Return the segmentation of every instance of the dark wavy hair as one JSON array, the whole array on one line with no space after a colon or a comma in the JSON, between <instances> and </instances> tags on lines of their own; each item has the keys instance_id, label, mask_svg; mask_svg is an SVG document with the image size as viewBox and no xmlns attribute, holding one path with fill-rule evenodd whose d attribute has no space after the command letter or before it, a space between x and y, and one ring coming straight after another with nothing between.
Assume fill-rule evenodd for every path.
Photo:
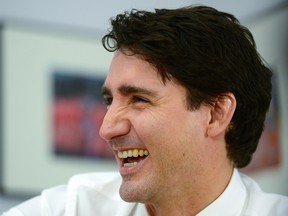
<instances>
[{"instance_id":1,"label":"dark wavy hair","mask_svg":"<svg viewBox=\"0 0 288 216\"><path fill-rule=\"evenodd\" d=\"M163 80L175 79L187 89L187 100L189 108L193 110L198 109L203 103L212 105L219 96L228 93L233 93L237 101L237 107L225 136L228 158L232 160L235 166L241 168L249 164L256 149L264 127L264 122L271 98L271 80L272 72L263 62L256 50L256 46L251 32L243 26L239 22L233 15L205 6L192 6L170 10L164 9L155 9L155 12L141 11L134 9L118 15L111 20L112 29L102 39L102 43L105 49L111 52L119 50L128 55L138 54L155 67Z\"/></svg>"}]
</instances>

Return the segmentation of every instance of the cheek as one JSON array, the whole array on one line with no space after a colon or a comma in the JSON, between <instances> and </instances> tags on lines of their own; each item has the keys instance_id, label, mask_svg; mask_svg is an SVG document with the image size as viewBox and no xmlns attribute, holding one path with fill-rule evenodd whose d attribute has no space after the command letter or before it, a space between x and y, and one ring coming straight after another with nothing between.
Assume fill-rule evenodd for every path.
<instances>
[{"instance_id":1,"label":"cheek","mask_svg":"<svg viewBox=\"0 0 288 216\"><path fill-rule=\"evenodd\" d=\"M143 116L139 115L134 118L134 127L138 137L146 146L150 153L153 168L150 170L155 170L150 174L154 173L159 181L162 178L169 178L172 174L175 180L183 177L183 175L192 176L191 172L195 174L198 173L201 165L201 157L203 156L201 152L201 144L204 142L201 135L203 126L198 118L196 114L186 113L181 114L177 113L177 117L173 116L167 117L163 115L158 115L157 118L153 115ZM191 171L189 175L188 169Z\"/></svg>"},{"instance_id":2,"label":"cheek","mask_svg":"<svg viewBox=\"0 0 288 216\"><path fill-rule=\"evenodd\" d=\"M185 110L178 111L174 109L169 112L155 112L139 113L134 116L132 123L134 129L140 139L143 139L144 144L149 145L150 141L155 145L159 146L166 145L173 143L172 147L175 146L175 150L181 146L184 147L186 143L197 142L200 137L204 134L204 126L202 122L201 117L198 112L193 112Z\"/></svg>"},{"instance_id":3,"label":"cheek","mask_svg":"<svg viewBox=\"0 0 288 216\"><path fill-rule=\"evenodd\" d=\"M143 113L136 115L132 122L133 128L137 136L143 143L147 148L151 154L159 155L159 154L168 150L167 147L172 145L170 144L174 142L174 146L177 143L171 138L175 138L173 134L175 130L173 127L173 121L163 113L159 112L151 112L147 113Z\"/></svg>"},{"instance_id":4,"label":"cheek","mask_svg":"<svg viewBox=\"0 0 288 216\"><path fill-rule=\"evenodd\" d=\"M151 110L142 113L140 112L136 114L131 118L133 127L133 129L136 133L138 138L141 139L151 153L154 151L160 151L175 155L176 154L184 155L196 148L202 143L205 135L205 123L206 121L201 114L201 112L193 111L189 111L185 109L177 109L171 105L172 109L165 109L165 112L158 110Z\"/></svg>"},{"instance_id":5,"label":"cheek","mask_svg":"<svg viewBox=\"0 0 288 216\"><path fill-rule=\"evenodd\" d=\"M175 110L170 116L164 115L140 115L134 118L133 126L135 131L137 135L146 146L151 153L157 152L157 154L166 155L170 158L177 154L181 156L187 154L187 151L191 150L195 142L197 143L198 138L197 135L200 134L199 126L196 121L187 115L182 115L178 113L175 116Z\"/></svg>"},{"instance_id":6,"label":"cheek","mask_svg":"<svg viewBox=\"0 0 288 216\"><path fill-rule=\"evenodd\" d=\"M186 112L181 114L177 112L177 115L171 116L169 118L163 119L155 125L151 130L154 135L154 140L157 140L155 145L159 146L162 156L162 152L164 158L166 154L171 160L182 160L183 162L192 158L196 159L198 162L198 156L200 157L205 141L205 127L201 118L196 112Z\"/></svg>"}]
</instances>

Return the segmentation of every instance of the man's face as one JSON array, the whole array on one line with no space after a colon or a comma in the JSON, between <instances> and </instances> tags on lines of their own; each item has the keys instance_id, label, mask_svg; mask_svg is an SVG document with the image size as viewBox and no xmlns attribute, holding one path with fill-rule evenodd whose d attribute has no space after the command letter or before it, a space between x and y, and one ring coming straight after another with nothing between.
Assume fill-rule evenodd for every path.
<instances>
[{"instance_id":1,"label":"man's face","mask_svg":"<svg viewBox=\"0 0 288 216\"><path fill-rule=\"evenodd\" d=\"M197 180L197 176L202 171L202 158L205 154L203 146L205 134L205 125L207 125L208 117L206 108L203 105L199 110L193 111L187 109L186 92L184 88L173 80L163 83L155 68L138 56L128 56L118 52L113 58L109 72L103 88L103 93L104 99L107 104L107 112L100 130L100 135L106 140L113 150L118 164L123 181L120 190L121 197L126 201L147 203L157 201L175 193L181 186Z\"/></svg>"}]
</instances>

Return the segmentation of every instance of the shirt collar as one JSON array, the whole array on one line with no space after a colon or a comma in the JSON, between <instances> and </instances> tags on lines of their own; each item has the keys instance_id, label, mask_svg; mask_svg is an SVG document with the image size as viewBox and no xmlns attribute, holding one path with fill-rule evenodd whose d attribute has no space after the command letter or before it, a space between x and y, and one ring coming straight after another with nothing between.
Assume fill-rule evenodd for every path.
<instances>
[{"instance_id":1,"label":"shirt collar","mask_svg":"<svg viewBox=\"0 0 288 216\"><path fill-rule=\"evenodd\" d=\"M239 173L237 169L234 169L233 174L229 183L227 187L223 193L213 202L198 214L196 215L199 216L204 216L219 215L224 216L241 215L242 210L245 204L247 193L246 189L242 181Z\"/></svg>"}]
</instances>

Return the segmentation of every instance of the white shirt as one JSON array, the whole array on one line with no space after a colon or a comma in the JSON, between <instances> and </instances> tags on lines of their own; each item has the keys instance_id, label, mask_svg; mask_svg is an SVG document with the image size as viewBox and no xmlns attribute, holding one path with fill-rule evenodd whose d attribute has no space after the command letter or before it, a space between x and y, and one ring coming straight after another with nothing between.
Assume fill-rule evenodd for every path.
<instances>
[{"instance_id":1,"label":"white shirt","mask_svg":"<svg viewBox=\"0 0 288 216\"><path fill-rule=\"evenodd\" d=\"M92 173L77 175L71 178L66 186L60 186L49 189L43 191L41 195L25 202L13 208L1 216L148 216L144 205L139 203L128 203L123 201L120 197L118 191L122 180L120 175L114 171L108 173ZM225 190L217 199L198 214L196 216L288 216L288 197L274 194L264 193L259 187L256 182L247 176L240 174L235 168L233 175L229 184Z\"/></svg>"}]
</instances>

